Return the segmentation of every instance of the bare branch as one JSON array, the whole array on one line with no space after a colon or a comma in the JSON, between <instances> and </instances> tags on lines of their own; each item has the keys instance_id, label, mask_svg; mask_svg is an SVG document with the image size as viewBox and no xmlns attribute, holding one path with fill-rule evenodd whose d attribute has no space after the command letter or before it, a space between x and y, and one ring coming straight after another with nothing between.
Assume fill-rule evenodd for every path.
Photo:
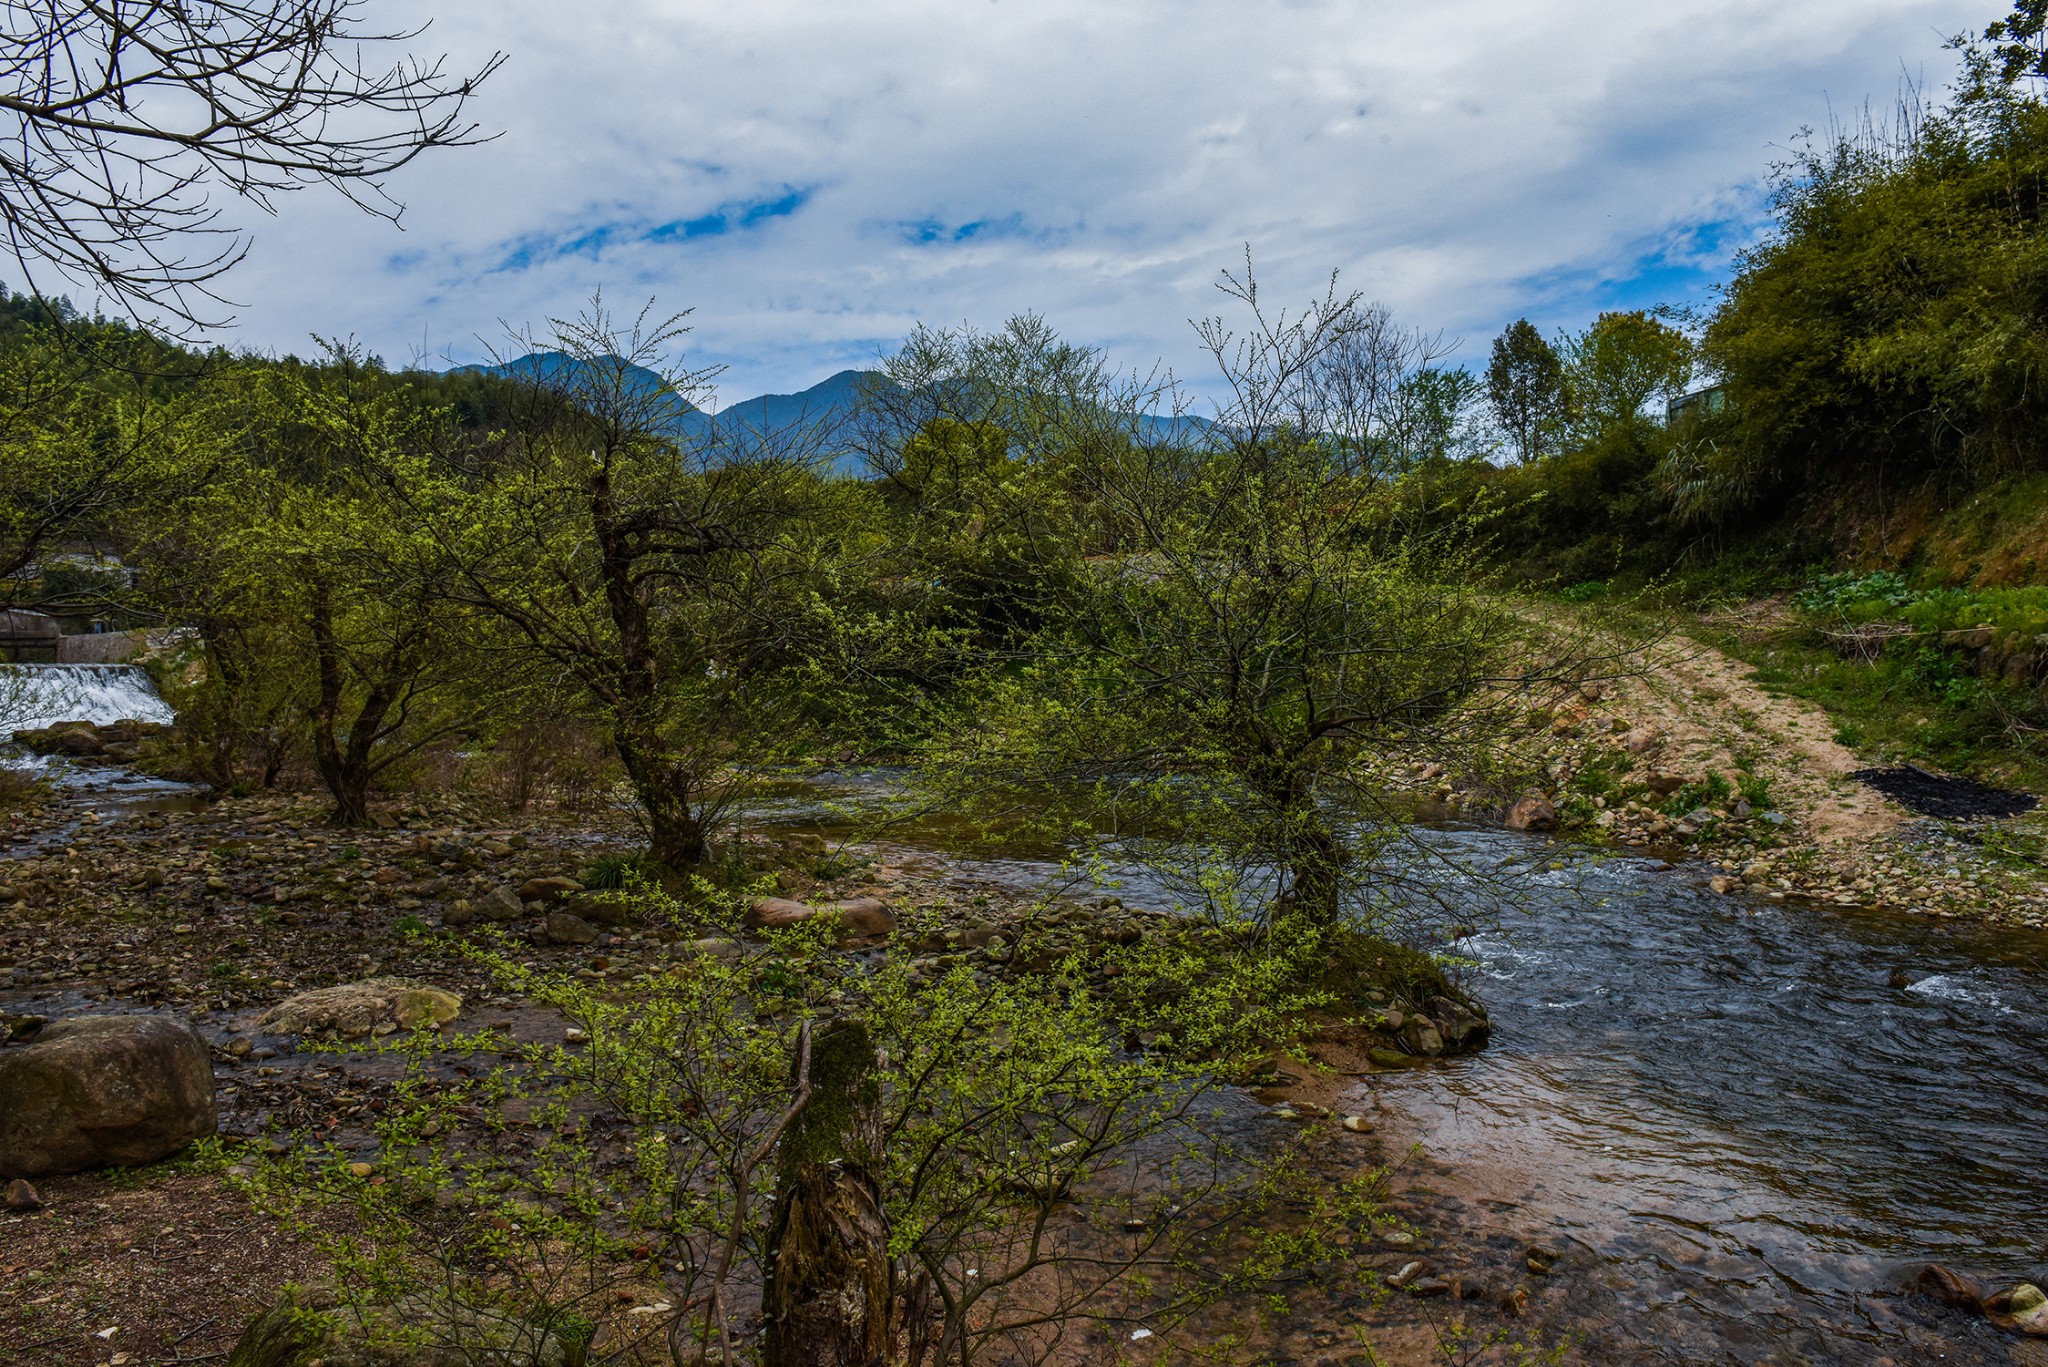
<instances>
[{"instance_id":1,"label":"bare branch","mask_svg":"<svg viewBox=\"0 0 2048 1367\"><path fill-rule=\"evenodd\" d=\"M496 53L469 75L403 55L387 68L373 66L368 50L412 40L425 28L384 32L361 24L362 0L89 0L63 6L38 0L0 0L0 228L33 288L38 270L105 292L125 310L166 313L177 331L225 323L200 316L207 304L226 304L213 284L247 254L247 237L223 222L211 192L218 185L272 213L275 195L314 183L331 184L366 212L396 222L402 209L380 181L429 148L472 144L489 137L464 116L468 98L505 60Z\"/></svg>"}]
</instances>

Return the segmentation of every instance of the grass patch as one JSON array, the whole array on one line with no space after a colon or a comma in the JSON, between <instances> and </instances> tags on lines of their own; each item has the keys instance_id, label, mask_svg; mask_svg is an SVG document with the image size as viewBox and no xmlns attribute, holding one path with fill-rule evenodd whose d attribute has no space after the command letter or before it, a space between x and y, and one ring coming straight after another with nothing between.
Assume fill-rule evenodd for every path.
<instances>
[{"instance_id":1,"label":"grass patch","mask_svg":"<svg viewBox=\"0 0 2048 1367\"><path fill-rule=\"evenodd\" d=\"M1958 671L1952 654L1916 649L1888 652L1873 662L1845 658L1798 628L1756 634L1701 632L1701 639L1754 667L1759 687L1814 704L1828 713L1838 742L1874 764L1912 763L2001 785L2048 791L2048 733L2031 729L2043 724L2040 705L2028 692ZM1742 795L1763 806L1744 786Z\"/></svg>"}]
</instances>

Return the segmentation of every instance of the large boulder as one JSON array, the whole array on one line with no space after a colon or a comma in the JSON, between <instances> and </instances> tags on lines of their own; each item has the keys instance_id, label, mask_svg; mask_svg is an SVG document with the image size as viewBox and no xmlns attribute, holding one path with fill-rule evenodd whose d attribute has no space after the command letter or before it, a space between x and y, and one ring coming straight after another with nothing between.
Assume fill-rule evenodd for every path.
<instances>
[{"instance_id":1,"label":"large boulder","mask_svg":"<svg viewBox=\"0 0 2048 1367\"><path fill-rule=\"evenodd\" d=\"M1552 802L1541 793L1531 793L1517 800L1506 813L1504 823L1508 829L1533 832L1554 831L1558 824L1558 814Z\"/></svg>"},{"instance_id":2,"label":"large boulder","mask_svg":"<svg viewBox=\"0 0 2048 1367\"><path fill-rule=\"evenodd\" d=\"M526 908L516 889L508 885L498 885L484 895L475 905L475 914L477 918L487 922L501 923L518 920L525 915Z\"/></svg>"},{"instance_id":3,"label":"large boulder","mask_svg":"<svg viewBox=\"0 0 2048 1367\"><path fill-rule=\"evenodd\" d=\"M0 1178L24 1178L157 1161L216 1131L214 1081L209 1050L203 1039L182 1022L155 1016L96 1016L62 1020L44 1027L32 1043L0 1054Z\"/></svg>"},{"instance_id":4,"label":"large boulder","mask_svg":"<svg viewBox=\"0 0 2048 1367\"><path fill-rule=\"evenodd\" d=\"M313 1035L331 1034L351 1038L403 1029L437 1028L457 1018L463 1001L458 994L405 978L380 977L354 983L308 991L289 998L270 1009L257 1023L259 1030L280 1034Z\"/></svg>"},{"instance_id":5,"label":"large boulder","mask_svg":"<svg viewBox=\"0 0 2048 1367\"><path fill-rule=\"evenodd\" d=\"M598 935L596 927L574 914L562 910L548 913L543 926L543 936L549 943L561 945L582 945L592 943Z\"/></svg>"},{"instance_id":6,"label":"large boulder","mask_svg":"<svg viewBox=\"0 0 2048 1367\"><path fill-rule=\"evenodd\" d=\"M788 928L817 918L836 918L846 932L858 935L887 935L895 929L895 918L881 898L864 897L815 905L784 898L761 898L753 904L746 919L749 926L758 929Z\"/></svg>"}]
</instances>

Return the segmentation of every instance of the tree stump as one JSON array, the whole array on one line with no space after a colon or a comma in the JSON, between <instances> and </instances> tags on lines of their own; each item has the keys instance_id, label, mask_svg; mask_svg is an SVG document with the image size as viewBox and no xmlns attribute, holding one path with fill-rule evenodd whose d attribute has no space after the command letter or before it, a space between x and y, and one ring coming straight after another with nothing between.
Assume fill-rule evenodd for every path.
<instances>
[{"instance_id":1,"label":"tree stump","mask_svg":"<svg viewBox=\"0 0 2048 1367\"><path fill-rule=\"evenodd\" d=\"M765 1367L884 1367L896 1357L895 1287L880 1185L880 1091L871 1036L861 1022L837 1022L820 1033L812 1046L809 1100L779 1144L777 1204L771 1225L763 1308L766 1322Z\"/></svg>"}]
</instances>

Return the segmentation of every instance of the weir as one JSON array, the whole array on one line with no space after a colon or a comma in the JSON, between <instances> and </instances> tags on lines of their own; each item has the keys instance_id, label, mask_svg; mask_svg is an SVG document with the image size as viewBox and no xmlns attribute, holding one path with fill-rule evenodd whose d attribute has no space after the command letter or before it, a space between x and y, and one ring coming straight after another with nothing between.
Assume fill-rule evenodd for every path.
<instances>
[{"instance_id":1,"label":"weir","mask_svg":"<svg viewBox=\"0 0 2048 1367\"><path fill-rule=\"evenodd\" d=\"M0 736L79 720L101 725L127 720L169 724L175 718L174 710L163 700L146 671L139 666L123 664L0 664Z\"/></svg>"}]
</instances>

